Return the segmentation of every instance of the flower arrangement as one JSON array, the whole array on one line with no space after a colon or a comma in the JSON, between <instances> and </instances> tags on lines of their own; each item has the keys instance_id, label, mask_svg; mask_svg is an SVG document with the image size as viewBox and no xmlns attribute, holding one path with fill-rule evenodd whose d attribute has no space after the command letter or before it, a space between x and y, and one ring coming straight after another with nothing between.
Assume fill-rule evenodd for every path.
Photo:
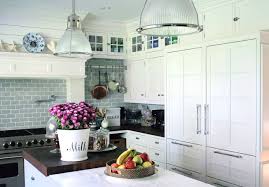
<instances>
[{"instance_id":1,"label":"flower arrangement","mask_svg":"<svg viewBox=\"0 0 269 187\"><path fill-rule=\"evenodd\" d=\"M96 117L96 112L94 107L84 102L80 102L79 104L75 103L68 103L55 105L49 109L50 114L54 117L58 126L58 129L71 130L81 129L85 129L89 128L90 124L90 122L95 121Z\"/></svg>"}]
</instances>

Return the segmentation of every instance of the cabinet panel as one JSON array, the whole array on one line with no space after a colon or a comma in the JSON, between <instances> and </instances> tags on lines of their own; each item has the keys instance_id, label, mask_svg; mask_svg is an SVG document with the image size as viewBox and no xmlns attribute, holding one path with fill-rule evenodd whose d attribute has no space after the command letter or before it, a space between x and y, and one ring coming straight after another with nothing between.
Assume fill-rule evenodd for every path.
<instances>
[{"instance_id":1,"label":"cabinet panel","mask_svg":"<svg viewBox=\"0 0 269 187\"><path fill-rule=\"evenodd\" d=\"M179 167L169 164L167 164L167 170L183 175L194 179L202 181L203 180L203 176L200 174L186 169Z\"/></svg>"},{"instance_id":2,"label":"cabinet panel","mask_svg":"<svg viewBox=\"0 0 269 187\"><path fill-rule=\"evenodd\" d=\"M205 40L211 40L228 37L232 36L234 32L235 31L234 26L235 23L233 22L234 16L234 4L232 3L227 3L227 4L212 8L204 12L204 24Z\"/></svg>"},{"instance_id":3,"label":"cabinet panel","mask_svg":"<svg viewBox=\"0 0 269 187\"><path fill-rule=\"evenodd\" d=\"M147 75L147 99L160 104L163 103L164 103L164 62L163 57L153 57L155 58L151 58L147 59L146 63Z\"/></svg>"},{"instance_id":4,"label":"cabinet panel","mask_svg":"<svg viewBox=\"0 0 269 187\"><path fill-rule=\"evenodd\" d=\"M15 68L15 72L22 75L24 74L29 75L34 74L38 75L39 74L47 74L51 73L51 68L49 63L41 63L43 62L35 63L29 62L26 62L22 63L16 63ZM68 68L69 70L69 67Z\"/></svg>"},{"instance_id":5,"label":"cabinet panel","mask_svg":"<svg viewBox=\"0 0 269 187\"><path fill-rule=\"evenodd\" d=\"M183 140L192 143L203 144L204 136L202 133L202 111L203 95L204 97L203 90L203 70L202 51L200 48L196 49L188 50L184 51L183 78L183 129L181 129L183 132Z\"/></svg>"},{"instance_id":6,"label":"cabinet panel","mask_svg":"<svg viewBox=\"0 0 269 187\"><path fill-rule=\"evenodd\" d=\"M12 72L13 68L14 65L10 63L1 62L0 65L0 74L10 74Z\"/></svg>"},{"instance_id":7,"label":"cabinet panel","mask_svg":"<svg viewBox=\"0 0 269 187\"><path fill-rule=\"evenodd\" d=\"M204 154L203 147L199 145L191 144L184 142L177 141L173 140L168 140L167 143L167 163L184 168L193 171L200 173L204 172L203 171L203 169L204 159L205 159Z\"/></svg>"},{"instance_id":8,"label":"cabinet panel","mask_svg":"<svg viewBox=\"0 0 269 187\"><path fill-rule=\"evenodd\" d=\"M162 150L152 149L153 148L149 149L149 155L152 160L155 161L155 160L161 162L166 162L166 152Z\"/></svg>"},{"instance_id":9,"label":"cabinet panel","mask_svg":"<svg viewBox=\"0 0 269 187\"><path fill-rule=\"evenodd\" d=\"M249 187L254 187L255 185L255 162L256 158L252 156L249 156L227 151L213 149L209 148L207 151L207 176L211 177L232 183L240 186Z\"/></svg>"},{"instance_id":10,"label":"cabinet panel","mask_svg":"<svg viewBox=\"0 0 269 187\"><path fill-rule=\"evenodd\" d=\"M180 53L173 52L175 53L168 53L166 56L166 67L167 71L166 84L166 106L165 104L166 109L165 116L167 131L167 137L173 139L179 140L183 135L182 129L183 123L183 80L182 76L183 66L183 55Z\"/></svg>"},{"instance_id":11,"label":"cabinet panel","mask_svg":"<svg viewBox=\"0 0 269 187\"><path fill-rule=\"evenodd\" d=\"M253 40L248 41L210 47L208 49L207 65L208 79L207 83L208 87L207 94L207 101L209 105L208 116L208 146L252 155L255 155L256 145L256 103L256 69L256 41Z\"/></svg>"},{"instance_id":12,"label":"cabinet panel","mask_svg":"<svg viewBox=\"0 0 269 187\"><path fill-rule=\"evenodd\" d=\"M53 63L52 66L52 74L60 75L64 74L65 75L85 75L85 68L83 63L63 62L65 63Z\"/></svg>"}]
</instances>

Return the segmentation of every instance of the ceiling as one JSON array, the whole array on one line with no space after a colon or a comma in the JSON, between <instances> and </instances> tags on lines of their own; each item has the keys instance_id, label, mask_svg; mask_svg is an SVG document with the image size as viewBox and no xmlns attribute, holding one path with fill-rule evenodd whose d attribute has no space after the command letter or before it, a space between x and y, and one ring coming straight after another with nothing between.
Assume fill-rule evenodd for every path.
<instances>
[{"instance_id":1,"label":"ceiling","mask_svg":"<svg viewBox=\"0 0 269 187\"><path fill-rule=\"evenodd\" d=\"M76 0L76 8L77 12L91 13L97 17L108 19L122 21L126 21L138 17L144 4L145 0ZM19 11L26 12L33 15L38 17L41 13L43 16L45 11L47 14L55 15L61 13L59 12L64 12L71 11L71 6L72 0L10 0L6 1L1 1L0 14L4 12L11 12L16 13L19 9Z\"/></svg>"}]
</instances>

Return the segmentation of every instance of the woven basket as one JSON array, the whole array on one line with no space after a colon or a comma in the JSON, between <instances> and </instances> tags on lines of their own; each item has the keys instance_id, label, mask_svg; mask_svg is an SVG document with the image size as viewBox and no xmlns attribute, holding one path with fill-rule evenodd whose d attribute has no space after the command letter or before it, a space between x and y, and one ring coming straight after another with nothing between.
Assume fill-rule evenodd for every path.
<instances>
[{"instance_id":1,"label":"woven basket","mask_svg":"<svg viewBox=\"0 0 269 187\"><path fill-rule=\"evenodd\" d=\"M111 164L117 162L114 160L112 160L106 163L106 167L105 174L109 176L120 178L133 179L137 178L141 178L153 175L154 173L155 175L155 164L154 161L151 167L135 169L123 169L113 168L113 171L117 171L117 173L113 173L112 170Z\"/></svg>"}]
</instances>

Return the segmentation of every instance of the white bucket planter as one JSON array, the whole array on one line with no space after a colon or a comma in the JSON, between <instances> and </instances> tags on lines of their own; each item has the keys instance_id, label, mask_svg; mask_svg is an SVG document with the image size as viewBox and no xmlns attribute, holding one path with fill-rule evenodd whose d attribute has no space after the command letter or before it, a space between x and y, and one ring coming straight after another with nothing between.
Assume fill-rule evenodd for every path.
<instances>
[{"instance_id":1,"label":"white bucket planter","mask_svg":"<svg viewBox=\"0 0 269 187\"><path fill-rule=\"evenodd\" d=\"M64 130L58 129L57 132L59 140L61 155L61 160L64 161L80 161L88 159L87 154L89 141L89 137L90 129L72 130Z\"/></svg>"}]
</instances>

